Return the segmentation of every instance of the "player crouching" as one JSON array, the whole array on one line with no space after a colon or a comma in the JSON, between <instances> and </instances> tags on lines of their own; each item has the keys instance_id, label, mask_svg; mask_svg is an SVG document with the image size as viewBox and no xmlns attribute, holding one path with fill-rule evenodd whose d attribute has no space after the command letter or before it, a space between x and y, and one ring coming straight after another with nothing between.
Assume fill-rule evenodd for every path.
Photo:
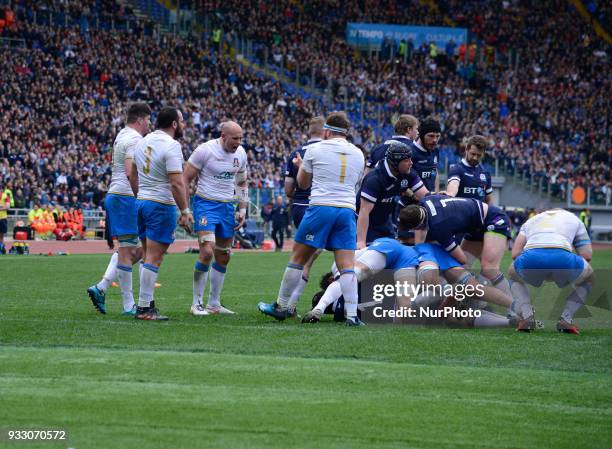
<instances>
[{"instance_id":1,"label":"player crouching","mask_svg":"<svg viewBox=\"0 0 612 449\"><path fill-rule=\"evenodd\" d=\"M592 257L592 249L591 242L584 224L573 214L562 209L553 209L534 216L522 225L512 250L513 263L509 269L509 277L517 282L512 285L513 292L523 301L529 303L529 293L525 284L540 287L544 281L554 282L560 288L573 284L573 290L567 299L565 307L557 324L557 330L566 333L579 334L579 329L573 322L573 318L578 309L583 305L591 289L593 280L593 271L589 263ZM573 253L571 249L575 249L577 254Z\"/></svg>"}]
</instances>

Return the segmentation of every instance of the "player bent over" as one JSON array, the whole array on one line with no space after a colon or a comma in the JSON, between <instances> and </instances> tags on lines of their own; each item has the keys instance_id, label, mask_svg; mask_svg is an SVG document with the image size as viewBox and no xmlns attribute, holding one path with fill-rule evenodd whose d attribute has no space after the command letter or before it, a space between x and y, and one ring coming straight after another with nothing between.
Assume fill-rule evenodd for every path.
<instances>
[{"instance_id":1,"label":"player bent over","mask_svg":"<svg viewBox=\"0 0 612 449\"><path fill-rule=\"evenodd\" d=\"M311 187L310 204L296 233L292 255L283 277L276 302L267 304L261 301L258 305L259 311L282 321L290 315L288 304L291 296L302 276L304 265L318 248L326 248L334 251L335 260L340 273L340 284L345 303L347 317L346 324L350 326L364 325L357 316L357 280L354 269L354 257L356 246L355 203L357 188L363 172L365 163L362 151L347 141L350 124L344 112L333 112L327 118L324 127L324 140L309 147L302 162L301 156L296 159L299 166L297 181L301 189Z\"/></svg>"},{"instance_id":2,"label":"player bent over","mask_svg":"<svg viewBox=\"0 0 612 449\"><path fill-rule=\"evenodd\" d=\"M132 288L132 266L142 258L142 250L138 238L138 232L136 202L131 184L133 180L128 178L132 168L134 149L139 141L149 132L151 111L147 103L134 103L128 108L127 117L127 124L117 135L113 145L112 170L111 184L105 199L105 207L109 224L111 238L119 240L119 250L112 256L102 280L97 284L88 288L87 292L95 308L105 315L105 292L117 276L123 300L123 314L133 316L136 311Z\"/></svg>"},{"instance_id":3,"label":"player bent over","mask_svg":"<svg viewBox=\"0 0 612 449\"><path fill-rule=\"evenodd\" d=\"M196 193L193 201L195 228L198 234L199 248L199 257L195 264L193 279L193 299L190 311L193 315L200 316L212 314L234 314L234 312L222 306L220 297L225 275L230 258L233 239L235 231L243 226L246 216L246 208L248 201L247 172L247 158L245 150L240 144L243 137L243 130L237 123L229 121L222 124L220 138L211 140L198 146L189 158L183 177L187 190L194 178L198 177ZM202 299L210 271L210 288L207 306L203 308ZM233 200L235 190L238 194L239 200L238 224L236 223ZM213 256L215 261L211 264Z\"/></svg>"},{"instance_id":4,"label":"player bent over","mask_svg":"<svg viewBox=\"0 0 612 449\"><path fill-rule=\"evenodd\" d=\"M156 130L145 137L137 144L134 154L134 162L130 179L138 180L137 203L139 236L143 244L144 262L141 274L139 296L135 319L144 320L168 320L168 317L160 315L154 301L154 289L160 267L165 253L174 240L174 233L177 222L177 205L180 210L178 224L190 233L193 222L193 217L188 205L182 174L184 162L180 143L176 141L182 137L185 124L181 112L175 107L163 107L157 117Z\"/></svg>"},{"instance_id":5,"label":"player bent over","mask_svg":"<svg viewBox=\"0 0 612 449\"><path fill-rule=\"evenodd\" d=\"M573 322L574 315L584 303L592 287L593 271L589 263L592 257L592 249L591 242L584 224L573 214L562 209L553 209L537 215L526 221L521 228L512 250L513 262L509 269L509 277L517 282L511 287L523 301L529 302L529 294L525 283L538 287L545 281L554 282L560 289L572 283L573 290L567 299L565 307L557 324L557 329L561 332L579 334L579 329ZM577 254L573 253L574 248Z\"/></svg>"},{"instance_id":6,"label":"player bent over","mask_svg":"<svg viewBox=\"0 0 612 449\"><path fill-rule=\"evenodd\" d=\"M466 248L473 254L477 254L481 260L481 268L482 279L488 280L496 287L503 291L507 296L511 296L510 288L506 279L500 271L500 263L506 248L506 241L510 234L509 225L509 219L502 209L482 202L473 198L458 198L439 194L428 196L417 205L407 206L404 210L410 211L410 225L418 229L427 229L427 241L436 241L450 254L461 263L469 266L472 261L462 249ZM457 237L461 234L466 235L460 247L456 242Z\"/></svg>"}]
</instances>

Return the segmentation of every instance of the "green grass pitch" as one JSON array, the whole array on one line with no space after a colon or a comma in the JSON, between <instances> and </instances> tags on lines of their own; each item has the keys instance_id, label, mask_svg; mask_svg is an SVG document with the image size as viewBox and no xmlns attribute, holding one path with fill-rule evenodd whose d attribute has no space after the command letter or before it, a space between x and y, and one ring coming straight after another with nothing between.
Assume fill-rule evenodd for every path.
<instances>
[{"instance_id":1,"label":"green grass pitch","mask_svg":"<svg viewBox=\"0 0 612 449\"><path fill-rule=\"evenodd\" d=\"M167 323L139 322L120 316L121 298L115 287L107 297L108 315L96 314L84 291L101 277L110 255L76 255L64 257L14 256L0 258L0 414L0 447L57 448L444 448L605 448L612 440L611 312L593 308L593 318L580 320L581 336L557 334L547 300L535 304L539 317L545 319L546 329L528 335L510 330L471 330L378 326L355 329L329 322L312 325L273 321L256 311L257 301L274 299L288 254L240 253L233 255L223 291L223 303L239 313L235 316L194 317L188 314L191 298L191 276L195 255L169 255L160 270L161 288L156 291L156 301L161 311L172 319ZM55 443L11 443L5 438L8 429L67 429L69 440ZM329 268L331 256L322 255L299 307L302 314L309 306L321 274ZM593 266L612 269L612 251L597 251Z\"/></svg>"}]
</instances>

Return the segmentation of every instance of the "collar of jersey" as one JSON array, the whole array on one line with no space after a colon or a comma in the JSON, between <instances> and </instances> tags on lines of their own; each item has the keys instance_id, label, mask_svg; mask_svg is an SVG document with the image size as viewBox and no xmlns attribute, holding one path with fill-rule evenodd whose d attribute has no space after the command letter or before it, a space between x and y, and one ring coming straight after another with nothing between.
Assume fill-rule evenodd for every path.
<instances>
[{"instance_id":1,"label":"collar of jersey","mask_svg":"<svg viewBox=\"0 0 612 449\"><path fill-rule=\"evenodd\" d=\"M313 138L315 139L311 139L306 142L306 145L308 145L322 141L324 139L318 138Z\"/></svg>"},{"instance_id":2,"label":"collar of jersey","mask_svg":"<svg viewBox=\"0 0 612 449\"><path fill-rule=\"evenodd\" d=\"M472 166L467 162L465 158L462 158L461 161L462 164L464 165L468 168L474 169L480 165L480 163L476 166Z\"/></svg>"},{"instance_id":3,"label":"collar of jersey","mask_svg":"<svg viewBox=\"0 0 612 449\"><path fill-rule=\"evenodd\" d=\"M413 141L413 142L417 149L425 153L429 153L429 151L422 147L420 143L419 144L417 140Z\"/></svg>"}]
</instances>

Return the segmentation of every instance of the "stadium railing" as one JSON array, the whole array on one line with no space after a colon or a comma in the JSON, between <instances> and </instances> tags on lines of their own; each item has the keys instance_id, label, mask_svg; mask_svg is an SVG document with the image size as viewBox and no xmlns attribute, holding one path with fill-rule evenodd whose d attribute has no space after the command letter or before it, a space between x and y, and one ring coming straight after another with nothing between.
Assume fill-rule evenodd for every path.
<instances>
[{"instance_id":1,"label":"stadium railing","mask_svg":"<svg viewBox=\"0 0 612 449\"><path fill-rule=\"evenodd\" d=\"M153 35L153 28L141 19L134 16L128 16L120 17L116 15L98 14L92 14L88 16L73 17L63 12L44 10L40 10L32 11L28 10L27 14L30 21L38 25L51 26L72 27L79 26L84 33L90 29L113 30L142 30L145 35Z\"/></svg>"},{"instance_id":2,"label":"stadium railing","mask_svg":"<svg viewBox=\"0 0 612 449\"><path fill-rule=\"evenodd\" d=\"M3 48L8 48L12 49L23 50L27 49L27 44L25 40L26 39L10 38L0 37L0 47Z\"/></svg>"}]
</instances>

